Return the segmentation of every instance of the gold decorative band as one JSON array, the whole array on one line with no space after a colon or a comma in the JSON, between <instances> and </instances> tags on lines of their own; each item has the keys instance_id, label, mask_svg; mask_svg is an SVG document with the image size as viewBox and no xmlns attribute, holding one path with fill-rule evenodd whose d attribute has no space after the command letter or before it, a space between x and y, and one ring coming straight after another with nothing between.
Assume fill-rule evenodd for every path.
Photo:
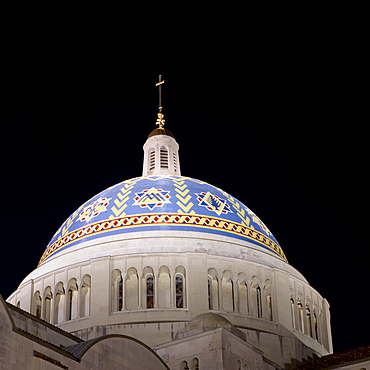
<instances>
[{"instance_id":1,"label":"gold decorative band","mask_svg":"<svg viewBox=\"0 0 370 370\"><path fill-rule=\"evenodd\" d=\"M53 254L69 245L86 237L94 236L101 233L117 230L124 232L128 232L132 228L143 226L158 226L162 225L201 228L206 232L212 233L216 231L229 233L241 239L246 238L253 242L258 244L280 256L283 260L287 261L286 257L279 245L262 233L245 225L223 219L200 215L172 213L164 213L159 214L146 214L125 216L96 222L70 232L57 240L51 245L47 249L43 254L40 260L39 265Z\"/></svg>"}]
</instances>

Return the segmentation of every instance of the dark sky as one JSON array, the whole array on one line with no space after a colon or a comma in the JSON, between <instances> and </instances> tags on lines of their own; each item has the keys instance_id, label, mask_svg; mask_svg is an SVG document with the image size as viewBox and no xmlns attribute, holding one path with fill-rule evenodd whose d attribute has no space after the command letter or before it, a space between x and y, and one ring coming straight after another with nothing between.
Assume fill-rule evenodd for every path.
<instances>
[{"instance_id":1,"label":"dark sky","mask_svg":"<svg viewBox=\"0 0 370 370\"><path fill-rule=\"evenodd\" d=\"M338 43L315 43L300 39L255 50L218 49L208 60L197 55L190 62L181 55L166 59L160 69L151 64L159 58L148 52L134 67L129 61L131 54L100 57L97 50L83 55L67 49L38 53L34 49L16 53L14 58L7 56L1 83L1 149L2 173L1 249L0 292L5 298L15 290L23 278L36 267L39 259L52 236L67 217L90 197L118 182L142 175L142 147L155 122L158 109L156 84L159 72L166 81L163 87L163 108L167 128L173 132L180 146L180 162L183 175L201 179L226 191L243 202L261 218L280 243L289 261L331 305L333 342L336 351L368 344L369 314L368 239L364 203L368 201L364 186L368 175L365 163L365 126L358 114L362 102L353 83L353 63L348 64Z\"/></svg>"}]
</instances>

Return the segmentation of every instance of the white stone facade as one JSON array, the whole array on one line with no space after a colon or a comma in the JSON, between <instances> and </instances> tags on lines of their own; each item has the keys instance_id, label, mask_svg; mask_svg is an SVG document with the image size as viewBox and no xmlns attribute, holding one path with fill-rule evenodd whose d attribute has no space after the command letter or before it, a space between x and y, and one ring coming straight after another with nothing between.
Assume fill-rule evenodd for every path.
<instances>
[{"instance_id":1,"label":"white stone facade","mask_svg":"<svg viewBox=\"0 0 370 370\"><path fill-rule=\"evenodd\" d=\"M219 313L246 334L248 343L263 351L270 360L283 366L293 358L303 359L314 354L320 356L332 352L328 303L311 287L300 273L284 261L250 244L219 235L212 240L210 234L202 233L150 231L152 232L126 234L123 240L119 236L102 238L59 253L33 271L9 298L9 302L87 340L106 334L122 334L134 337L151 347L172 341L177 332L196 316L206 312ZM146 281L148 274L153 276L154 297L153 307L147 308ZM176 276L182 276L182 307L176 307ZM120 289L116 279L122 279ZM298 342L304 345L288 345Z\"/></svg>"}]
</instances>

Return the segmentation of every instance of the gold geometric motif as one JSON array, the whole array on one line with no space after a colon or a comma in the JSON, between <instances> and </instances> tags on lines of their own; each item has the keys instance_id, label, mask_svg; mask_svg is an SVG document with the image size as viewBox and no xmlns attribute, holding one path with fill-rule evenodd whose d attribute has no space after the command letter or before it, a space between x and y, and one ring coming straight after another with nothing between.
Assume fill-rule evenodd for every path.
<instances>
[{"instance_id":1,"label":"gold geometric motif","mask_svg":"<svg viewBox=\"0 0 370 370\"><path fill-rule=\"evenodd\" d=\"M79 215L79 211L82 209L83 205L81 205L66 221L64 225L63 227L62 225L61 235L64 236L68 231L70 227L73 223L73 220ZM59 231L59 230L54 234L56 235Z\"/></svg>"},{"instance_id":2,"label":"gold geometric motif","mask_svg":"<svg viewBox=\"0 0 370 370\"><path fill-rule=\"evenodd\" d=\"M189 191L185 182L186 181L173 179L176 194L175 195L178 200L180 200L175 203L182 209L178 209L177 213L186 213L195 214L194 210L193 209L190 213L189 211L193 206L194 205L191 201L189 204L189 202L192 197L191 195L188 195Z\"/></svg>"},{"instance_id":3,"label":"gold geometric motif","mask_svg":"<svg viewBox=\"0 0 370 370\"><path fill-rule=\"evenodd\" d=\"M116 205L111 208L112 211L116 217L120 215L124 215L127 214L123 212L127 206L127 204L125 204L129 198L129 194L131 193L131 189L135 186L128 184L123 184L123 186L117 194L118 199L114 199L114 204ZM114 216L112 215L108 218L113 218Z\"/></svg>"},{"instance_id":4,"label":"gold geometric motif","mask_svg":"<svg viewBox=\"0 0 370 370\"><path fill-rule=\"evenodd\" d=\"M246 213L244 208L241 208L240 204L230 195L221 189L217 189L220 190L222 193L232 205L236 212L238 216L241 220L241 223L247 226L251 225L250 224L250 218L246 216Z\"/></svg>"}]
</instances>

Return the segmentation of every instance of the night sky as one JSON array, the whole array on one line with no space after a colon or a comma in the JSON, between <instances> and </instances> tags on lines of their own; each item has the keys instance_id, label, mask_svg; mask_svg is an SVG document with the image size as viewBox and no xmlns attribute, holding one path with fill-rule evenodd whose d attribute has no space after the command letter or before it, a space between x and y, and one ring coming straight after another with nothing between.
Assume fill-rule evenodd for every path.
<instances>
[{"instance_id":1,"label":"night sky","mask_svg":"<svg viewBox=\"0 0 370 370\"><path fill-rule=\"evenodd\" d=\"M336 48L294 44L262 51L230 53L220 49L207 61L195 58L190 62L180 57L169 59L159 69L151 63L158 58L149 53L134 67L127 64L128 54L96 60L97 51L82 57L66 50L49 54L29 54L8 60L2 76L0 109L1 131L1 245L0 294L5 298L11 294L26 275L34 269L53 234L70 214L91 197L110 186L124 180L141 175L143 156L142 147L149 133L154 129L158 105L158 90L155 86L159 72L165 81L162 93L166 127L171 130L180 146L180 162L182 175L203 180L226 191L244 203L261 218L279 242L289 261L331 305L333 343L336 351L369 344L369 310L368 243L364 207L367 197L364 188L368 174L365 164L364 123L356 116L362 101L355 99L350 75Z\"/></svg>"}]
</instances>

